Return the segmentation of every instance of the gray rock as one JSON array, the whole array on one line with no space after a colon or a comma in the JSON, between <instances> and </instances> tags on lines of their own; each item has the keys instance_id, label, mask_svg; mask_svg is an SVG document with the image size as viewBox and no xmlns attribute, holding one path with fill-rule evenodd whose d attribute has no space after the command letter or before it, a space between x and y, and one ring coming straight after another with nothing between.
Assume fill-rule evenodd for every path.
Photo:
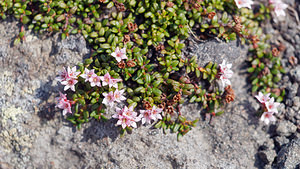
<instances>
[{"instance_id":1,"label":"gray rock","mask_svg":"<svg viewBox=\"0 0 300 169\"><path fill-rule=\"evenodd\" d=\"M293 119L296 114L296 112L290 107L289 106L285 112L285 118L291 121L293 120Z\"/></svg>"},{"instance_id":2,"label":"gray rock","mask_svg":"<svg viewBox=\"0 0 300 169\"><path fill-rule=\"evenodd\" d=\"M191 56L197 56L199 65L203 66L209 62L212 61L220 64L224 60L225 60L230 63L237 64L242 63L240 62L244 61L246 55L249 49L245 46L240 45L238 41L232 41L228 43L222 42L224 41L213 40L209 40L204 42L199 43L195 43L190 47L188 47L188 55Z\"/></svg>"},{"instance_id":3,"label":"gray rock","mask_svg":"<svg viewBox=\"0 0 300 169\"><path fill-rule=\"evenodd\" d=\"M293 102L293 106L299 108L300 106L300 97L299 96L295 96L297 97L294 97Z\"/></svg>"},{"instance_id":4,"label":"gray rock","mask_svg":"<svg viewBox=\"0 0 300 169\"><path fill-rule=\"evenodd\" d=\"M279 152L277 157L277 161L275 165L273 165L277 168L284 169L294 169L298 167L299 167L300 161L300 138L293 140L288 144L282 148Z\"/></svg>"},{"instance_id":5,"label":"gray rock","mask_svg":"<svg viewBox=\"0 0 300 169\"><path fill-rule=\"evenodd\" d=\"M299 85L298 83L292 83L294 84L289 83L289 85L286 89L289 91L287 96L289 99L293 99L297 94ZM299 72L300 73L300 69ZM300 76L300 74L298 75Z\"/></svg>"},{"instance_id":6,"label":"gray rock","mask_svg":"<svg viewBox=\"0 0 300 169\"><path fill-rule=\"evenodd\" d=\"M293 69L292 69L290 73L293 79L299 83L300 81L300 65L298 65L298 66Z\"/></svg>"},{"instance_id":7,"label":"gray rock","mask_svg":"<svg viewBox=\"0 0 300 169\"><path fill-rule=\"evenodd\" d=\"M296 132L297 128L294 124L288 121L280 121L278 124L278 125L276 129L276 133L281 136L289 136L293 133Z\"/></svg>"},{"instance_id":8,"label":"gray rock","mask_svg":"<svg viewBox=\"0 0 300 169\"><path fill-rule=\"evenodd\" d=\"M289 139L288 139L284 136L277 136L277 138L276 136L274 140L275 142L275 143L279 148L288 143L289 143Z\"/></svg>"}]
</instances>

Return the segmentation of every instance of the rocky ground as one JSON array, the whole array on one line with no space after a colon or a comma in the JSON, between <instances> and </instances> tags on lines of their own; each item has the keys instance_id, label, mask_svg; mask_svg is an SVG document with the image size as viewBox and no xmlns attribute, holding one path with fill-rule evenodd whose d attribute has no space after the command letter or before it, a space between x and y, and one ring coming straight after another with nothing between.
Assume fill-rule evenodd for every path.
<instances>
[{"instance_id":1,"label":"rocky ground","mask_svg":"<svg viewBox=\"0 0 300 169\"><path fill-rule=\"evenodd\" d=\"M236 42L227 43L211 40L204 42L191 41L185 54L196 54L203 65L209 60L220 62L224 59L234 64L234 75L232 81L236 96L236 100L227 106L223 115L214 119L210 124L202 118L198 123L199 125L177 142L175 134L163 134L161 130L153 129L149 126L143 126L120 138L117 129L112 120L105 124L94 121L85 125L79 130L69 124L56 108L54 99L62 88L55 79L57 72L65 66L73 66L89 56L90 51L82 36L71 36L67 39L62 41L58 35L48 37L27 33L26 42L16 46L12 46L13 38L18 32L19 28L15 21L11 20L0 22L0 120L0 168L55 168L59 169L78 168L223 168L300 168L300 86L300 55L300 32L299 25L292 11L285 22L265 24L266 31L273 34L272 44L278 46L280 42L285 46L285 50L282 54L283 64L288 73L283 76L282 87L286 88L287 92L286 98L280 108L277 123L268 126L264 125L256 114L259 104L249 92L250 86L247 81L246 64L247 47L241 46ZM191 117L200 117L200 111L197 104L185 104L181 109ZM300 2L290 1L291 6L300 9Z\"/></svg>"}]
</instances>

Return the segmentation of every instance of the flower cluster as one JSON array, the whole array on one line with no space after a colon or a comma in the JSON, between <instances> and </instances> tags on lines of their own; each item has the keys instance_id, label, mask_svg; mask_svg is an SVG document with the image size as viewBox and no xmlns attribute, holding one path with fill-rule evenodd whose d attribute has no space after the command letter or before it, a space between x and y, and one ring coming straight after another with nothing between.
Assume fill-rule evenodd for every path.
<instances>
[{"instance_id":1,"label":"flower cluster","mask_svg":"<svg viewBox=\"0 0 300 169\"><path fill-rule=\"evenodd\" d=\"M251 0L235 0L235 2L238 8L242 8L245 7L251 9L251 5L255 3Z\"/></svg>"},{"instance_id":2,"label":"flower cluster","mask_svg":"<svg viewBox=\"0 0 300 169\"><path fill-rule=\"evenodd\" d=\"M118 84L116 83L123 81L120 79L116 79L112 77L111 77L109 73L104 74L106 75L100 77L100 79L102 82L102 86L107 86L108 84L109 88L113 87L117 89L118 88Z\"/></svg>"},{"instance_id":3,"label":"flower cluster","mask_svg":"<svg viewBox=\"0 0 300 169\"><path fill-rule=\"evenodd\" d=\"M94 69L90 70L89 70L85 68L84 74L80 75L81 77L85 79L85 82L90 82L91 87L97 86L99 87L108 85L111 89L111 87L118 88L118 82L123 81L120 79L115 79L112 77L111 77L109 73L107 73L103 76L98 76L95 72L94 74ZM102 81L102 86L101 84Z\"/></svg>"},{"instance_id":4,"label":"flower cluster","mask_svg":"<svg viewBox=\"0 0 300 169\"><path fill-rule=\"evenodd\" d=\"M62 85L65 85L64 90L65 91L69 89L69 88L73 91L75 91L75 84L79 81L77 80L78 78L78 74L79 76L80 72L77 72L76 67L75 65L73 68L68 67L67 70L64 68L63 69L60 73L59 71L59 75L56 79L61 82Z\"/></svg>"},{"instance_id":5,"label":"flower cluster","mask_svg":"<svg viewBox=\"0 0 300 169\"><path fill-rule=\"evenodd\" d=\"M60 96L56 98L56 99L58 103L56 106L57 107L61 109L63 109L63 115L66 115L67 113L71 113L72 115L71 106L73 102L67 99L66 94L62 94L60 91Z\"/></svg>"},{"instance_id":6,"label":"flower cluster","mask_svg":"<svg viewBox=\"0 0 300 169\"><path fill-rule=\"evenodd\" d=\"M151 124L152 119L154 121L161 119L162 119L162 117L160 113L164 110L160 108L158 108L155 106L153 106L152 109L148 110L140 110L140 114L141 113L139 117L141 118L142 122L142 124L149 123L147 124Z\"/></svg>"},{"instance_id":7,"label":"flower cluster","mask_svg":"<svg viewBox=\"0 0 300 169\"><path fill-rule=\"evenodd\" d=\"M124 130L127 127L131 127L136 128L137 126L136 122L140 121L141 119L133 109L133 107L131 106L128 108L126 105L123 109L117 108L116 107L117 114L115 114L111 117L118 119L117 124L117 125L121 125Z\"/></svg>"},{"instance_id":8,"label":"flower cluster","mask_svg":"<svg viewBox=\"0 0 300 169\"><path fill-rule=\"evenodd\" d=\"M276 118L274 116L275 113L278 113L277 107L281 104L276 102L275 103L273 96L271 99L270 97L270 93L263 95L260 91L259 94L254 97L262 104L264 112L261 117L261 121L263 121L267 124L269 124L269 122L276 121Z\"/></svg>"},{"instance_id":9,"label":"flower cluster","mask_svg":"<svg viewBox=\"0 0 300 169\"><path fill-rule=\"evenodd\" d=\"M128 108L126 105L123 109L117 108L116 107L117 114L115 114L111 117L118 119L117 124L117 125L121 125L124 130L127 127L131 127L136 128L136 122L137 122L141 121L143 125L144 124L146 123L151 124L151 120L156 121L160 119L160 120L162 119L161 112L164 110L160 108L159 108L154 105L151 109L147 110L140 110L140 114L141 115L137 116L137 113L134 111L132 106Z\"/></svg>"},{"instance_id":10,"label":"flower cluster","mask_svg":"<svg viewBox=\"0 0 300 169\"><path fill-rule=\"evenodd\" d=\"M280 0L269 0L269 2L272 6L273 4L274 10L274 11L277 17L284 16L286 15L284 10L288 7L288 5L284 3Z\"/></svg>"},{"instance_id":11,"label":"flower cluster","mask_svg":"<svg viewBox=\"0 0 300 169\"><path fill-rule=\"evenodd\" d=\"M91 87L95 87L96 86L100 87L105 86L109 86L109 88L114 87L116 91L112 91L107 94L108 93L103 93L104 98L102 103L106 105L107 106L113 106L114 102L120 102L127 99L123 96L124 90L118 90L118 82L123 81L120 79L116 79L112 77L111 77L109 73L107 73L103 76L99 76L96 74L94 69L90 70L86 68L85 69L83 74L80 73L82 72L77 72L75 65L72 69L68 67L67 69L63 68L63 69L59 74L59 75L56 79L61 82L61 84L65 85L64 89L65 91L69 89L69 88L73 91L75 92L75 84L77 84L78 80L78 76L79 76L86 80L83 82L89 82ZM63 109L63 116L67 113L71 113L72 115L71 106L71 101L67 100L66 95L67 94L64 94L60 93L60 97L56 99L58 103L56 106L61 109Z\"/></svg>"},{"instance_id":12,"label":"flower cluster","mask_svg":"<svg viewBox=\"0 0 300 169\"><path fill-rule=\"evenodd\" d=\"M104 96L103 102L101 102L107 106L113 107L114 103L116 102L120 103L122 101L127 99L123 96L124 91L126 90L122 89L124 90L120 90L116 89L115 91L110 91L109 93L105 93L101 94Z\"/></svg>"},{"instance_id":13,"label":"flower cluster","mask_svg":"<svg viewBox=\"0 0 300 169\"><path fill-rule=\"evenodd\" d=\"M234 71L230 70L232 66L232 64L226 64L226 62L227 61L223 60L222 64L219 65L219 71L218 76L222 83L224 88L229 85L231 85L231 83L229 79L230 78L232 77L233 73L233 72Z\"/></svg>"}]
</instances>

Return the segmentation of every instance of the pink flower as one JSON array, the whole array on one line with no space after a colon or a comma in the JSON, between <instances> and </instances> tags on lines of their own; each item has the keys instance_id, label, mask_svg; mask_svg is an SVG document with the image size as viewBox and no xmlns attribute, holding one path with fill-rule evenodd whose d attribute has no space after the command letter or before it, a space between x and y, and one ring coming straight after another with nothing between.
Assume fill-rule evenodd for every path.
<instances>
[{"instance_id":1,"label":"pink flower","mask_svg":"<svg viewBox=\"0 0 300 169\"><path fill-rule=\"evenodd\" d=\"M75 91L75 85L78 81L76 79L72 78L67 78L67 80L60 83L64 85L65 85L64 90L65 91L69 89L69 88L73 91Z\"/></svg>"},{"instance_id":2,"label":"pink flower","mask_svg":"<svg viewBox=\"0 0 300 169\"><path fill-rule=\"evenodd\" d=\"M116 79L112 78L112 87L115 87L117 89L118 88L118 84L117 83L122 81L122 79Z\"/></svg>"},{"instance_id":3,"label":"pink flower","mask_svg":"<svg viewBox=\"0 0 300 169\"><path fill-rule=\"evenodd\" d=\"M152 108L151 112L153 116L153 120L163 119L162 118L162 117L160 113L164 110L160 108L159 108L154 105Z\"/></svg>"},{"instance_id":4,"label":"pink flower","mask_svg":"<svg viewBox=\"0 0 300 169\"><path fill-rule=\"evenodd\" d=\"M114 101L117 99L115 99L113 91L112 91L108 93L103 93L104 98L105 97L102 102L104 104L107 106L108 106L112 107L114 103Z\"/></svg>"},{"instance_id":5,"label":"pink flower","mask_svg":"<svg viewBox=\"0 0 300 169\"><path fill-rule=\"evenodd\" d=\"M60 97L56 98L56 99L58 102L56 106L57 107L61 109L63 109L63 115L66 115L67 113L71 113L72 115L71 106L72 105L70 100L67 99L66 94L62 94L60 91Z\"/></svg>"},{"instance_id":6,"label":"pink flower","mask_svg":"<svg viewBox=\"0 0 300 169\"><path fill-rule=\"evenodd\" d=\"M72 69L71 69L69 66L67 70L68 74L68 78L72 78L77 79L77 77L80 73L81 72L77 72L76 67L75 65Z\"/></svg>"},{"instance_id":7,"label":"pink flower","mask_svg":"<svg viewBox=\"0 0 300 169\"><path fill-rule=\"evenodd\" d=\"M260 120L264 122L265 122L268 126L269 122L276 121L276 119L273 114L273 112L264 112L261 117Z\"/></svg>"},{"instance_id":8,"label":"pink flower","mask_svg":"<svg viewBox=\"0 0 300 169\"><path fill-rule=\"evenodd\" d=\"M75 91L75 85L78 81L77 80L78 77L77 76L81 73L76 71L76 67L75 65L72 69L69 67L68 66L67 71L66 71L65 67L63 71L59 72L59 77L57 77L57 81L58 80L62 83L60 84L67 85L64 88L65 91L69 89L70 87L72 91Z\"/></svg>"},{"instance_id":9,"label":"pink flower","mask_svg":"<svg viewBox=\"0 0 300 169\"><path fill-rule=\"evenodd\" d=\"M118 62L119 62L123 59L128 59L126 55L126 48L125 47L120 50L118 46L115 51L116 52L111 53L111 54L117 61Z\"/></svg>"},{"instance_id":10,"label":"pink flower","mask_svg":"<svg viewBox=\"0 0 300 169\"><path fill-rule=\"evenodd\" d=\"M140 117L142 121L142 124L146 123L151 124L151 120L154 120L155 121L159 119L162 119L162 116L159 114L161 113L163 109L158 108L154 105L151 110L140 110L140 114L139 118Z\"/></svg>"},{"instance_id":11,"label":"pink flower","mask_svg":"<svg viewBox=\"0 0 300 169\"><path fill-rule=\"evenodd\" d=\"M68 73L66 69L64 67L63 70L59 72L59 76L55 79L61 82L66 80L68 77Z\"/></svg>"},{"instance_id":12,"label":"pink flower","mask_svg":"<svg viewBox=\"0 0 300 169\"><path fill-rule=\"evenodd\" d=\"M118 86L117 82L123 81L120 79L115 79L111 77L109 73L107 73L103 76L100 76L100 78L102 82L102 86L103 86L109 85L110 89L112 87L118 88Z\"/></svg>"},{"instance_id":13,"label":"pink flower","mask_svg":"<svg viewBox=\"0 0 300 169\"><path fill-rule=\"evenodd\" d=\"M118 120L117 123L117 125L121 125L124 130L127 127L131 127L136 128L137 126L136 122L137 122L141 120L140 117L137 117L137 113L133 111L133 107L126 108L128 107L126 106L122 109L116 108L117 114L115 114L111 117L119 119Z\"/></svg>"},{"instance_id":14,"label":"pink flower","mask_svg":"<svg viewBox=\"0 0 300 169\"><path fill-rule=\"evenodd\" d=\"M96 86L101 87L101 85L100 78L101 80L100 76L98 76L95 74L93 74L91 78L89 78L90 83L91 87L92 87Z\"/></svg>"},{"instance_id":15,"label":"pink flower","mask_svg":"<svg viewBox=\"0 0 300 169\"><path fill-rule=\"evenodd\" d=\"M64 94L60 92L59 91L60 96L55 99L59 102L62 101L67 101L67 97L65 96L68 94Z\"/></svg>"},{"instance_id":16,"label":"pink flower","mask_svg":"<svg viewBox=\"0 0 300 169\"><path fill-rule=\"evenodd\" d=\"M142 124L149 123L147 124L151 124L151 120L153 120L153 118L151 110L140 110L140 114L141 113L139 117L141 118Z\"/></svg>"},{"instance_id":17,"label":"pink flower","mask_svg":"<svg viewBox=\"0 0 300 169\"><path fill-rule=\"evenodd\" d=\"M86 68L85 69L84 74L79 75L86 80L85 81L85 82L90 81L92 81L92 76L95 75L94 70L95 69L90 70Z\"/></svg>"},{"instance_id":18,"label":"pink flower","mask_svg":"<svg viewBox=\"0 0 300 169\"><path fill-rule=\"evenodd\" d=\"M231 85L231 83L229 79L230 78L232 77L233 73L233 72L234 71L230 70L232 66L232 64L226 64L226 62L227 61L223 60L222 64L219 65L219 72L218 74L219 78L221 81L224 87L228 86L226 85Z\"/></svg>"},{"instance_id":19,"label":"pink flower","mask_svg":"<svg viewBox=\"0 0 300 169\"><path fill-rule=\"evenodd\" d=\"M270 94L271 93L269 93L265 95L264 96L262 92L258 92L260 93L254 97L261 103L264 104L270 100L270 96L269 98Z\"/></svg>"},{"instance_id":20,"label":"pink flower","mask_svg":"<svg viewBox=\"0 0 300 169\"><path fill-rule=\"evenodd\" d=\"M126 99L123 95L123 94L125 90L123 89L124 90L120 90L116 89L114 92L114 97L116 102L120 102L124 100L126 100Z\"/></svg>"},{"instance_id":21,"label":"pink flower","mask_svg":"<svg viewBox=\"0 0 300 169\"><path fill-rule=\"evenodd\" d=\"M109 73L107 73L103 76L100 76L100 78L102 82L102 86L111 85L112 83L112 78Z\"/></svg>"},{"instance_id":22,"label":"pink flower","mask_svg":"<svg viewBox=\"0 0 300 169\"><path fill-rule=\"evenodd\" d=\"M251 5L255 3L251 0L235 0L235 2L238 8L246 7L247 8L251 9Z\"/></svg>"},{"instance_id":23,"label":"pink flower","mask_svg":"<svg viewBox=\"0 0 300 169\"><path fill-rule=\"evenodd\" d=\"M281 104L280 103L274 102L274 98L272 97L270 100L265 103L265 105L268 111L271 112L278 113L277 107Z\"/></svg>"}]
</instances>

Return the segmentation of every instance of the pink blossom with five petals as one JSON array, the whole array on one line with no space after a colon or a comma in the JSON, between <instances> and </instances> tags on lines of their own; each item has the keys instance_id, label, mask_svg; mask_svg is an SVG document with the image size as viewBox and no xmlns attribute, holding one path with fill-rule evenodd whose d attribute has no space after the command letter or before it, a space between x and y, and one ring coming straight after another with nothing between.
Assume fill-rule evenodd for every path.
<instances>
[{"instance_id":1,"label":"pink blossom with five petals","mask_svg":"<svg viewBox=\"0 0 300 169\"><path fill-rule=\"evenodd\" d=\"M151 124L151 120L153 120L153 116L151 110L140 110L140 116L139 116L141 119L142 124L149 123L147 124Z\"/></svg>"},{"instance_id":2,"label":"pink blossom with five petals","mask_svg":"<svg viewBox=\"0 0 300 169\"><path fill-rule=\"evenodd\" d=\"M117 99L115 99L113 91L112 91L108 93L105 93L101 94L105 97L102 102L104 104L107 106L113 107L112 106L114 105L114 101Z\"/></svg>"},{"instance_id":3,"label":"pink blossom with five petals","mask_svg":"<svg viewBox=\"0 0 300 169\"><path fill-rule=\"evenodd\" d=\"M79 75L86 80L85 81L85 82L90 81L91 83L92 79L92 76L95 75L94 70L95 69L90 70L86 68L85 69L84 74Z\"/></svg>"},{"instance_id":4,"label":"pink blossom with five petals","mask_svg":"<svg viewBox=\"0 0 300 169\"><path fill-rule=\"evenodd\" d=\"M60 82L65 81L68 77L68 73L66 69L64 67L63 70L59 72L59 76L55 78L57 79L55 80L58 80Z\"/></svg>"},{"instance_id":5,"label":"pink blossom with five petals","mask_svg":"<svg viewBox=\"0 0 300 169\"><path fill-rule=\"evenodd\" d=\"M270 94L271 93L269 93L265 95L264 96L262 92L259 92L258 95L255 96L255 97L260 103L264 104L270 100L270 96L269 98Z\"/></svg>"},{"instance_id":6,"label":"pink blossom with five petals","mask_svg":"<svg viewBox=\"0 0 300 169\"><path fill-rule=\"evenodd\" d=\"M264 112L261 117L260 120L264 122L266 122L264 123L268 125L270 121L271 122L274 121L275 123L276 119L273 114L275 113L272 112Z\"/></svg>"},{"instance_id":7,"label":"pink blossom with five petals","mask_svg":"<svg viewBox=\"0 0 300 169\"><path fill-rule=\"evenodd\" d=\"M123 93L126 91L124 89L120 90L116 89L114 92L114 97L116 102L120 102L124 100L126 100L126 99L123 95Z\"/></svg>"},{"instance_id":8,"label":"pink blossom with five petals","mask_svg":"<svg viewBox=\"0 0 300 169\"><path fill-rule=\"evenodd\" d=\"M154 105L152 108L151 112L153 116L153 120L163 119L162 118L162 117L160 113L164 110L161 108L159 108Z\"/></svg>"},{"instance_id":9,"label":"pink blossom with five petals","mask_svg":"<svg viewBox=\"0 0 300 169\"><path fill-rule=\"evenodd\" d=\"M80 73L79 71L78 73L75 65L73 68L68 67L67 70L68 74L68 78L72 78L77 79L77 77Z\"/></svg>"},{"instance_id":10,"label":"pink blossom with five petals","mask_svg":"<svg viewBox=\"0 0 300 169\"><path fill-rule=\"evenodd\" d=\"M273 96L269 101L265 103L265 105L268 111L271 112L278 113L277 107L281 104L279 103L274 101L274 100Z\"/></svg>"},{"instance_id":11,"label":"pink blossom with five petals","mask_svg":"<svg viewBox=\"0 0 300 169\"><path fill-rule=\"evenodd\" d=\"M65 85L64 90L65 91L69 89L69 88L73 91L75 91L75 86L78 81L74 78L67 78L67 80L60 83L64 85Z\"/></svg>"},{"instance_id":12,"label":"pink blossom with five petals","mask_svg":"<svg viewBox=\"0 0 300 169\"><path fill-rule=\"evenodd\" d=\"M140 114L139 117L141 118L142 122L142 124L149 123L147 124L151 124L152 119L154 121L155 121L159 119L162 119L162 117L160 113L161 113L163 109L159 108L158 108L154 105L151 110L140 110Z\"/></svg>"},{"instance_id":13,"label":"pink blossom with five petals","mask_svg":"<svg viewBox=\"0 0 300 169\"><path fill-rule=\"evenodd\" d=\"M116 62L119 62L123 59L128 59L128 57L126 55L126 48L125 47L121 49L120 50L118 46L115 50L116 51L110 54L118 61Z\"/></svg>"},{"instance_id":14,"label":"pink blossom with five petals","mask_svg":"<svg viewBox=\"0 0 300 169\"><path fill-rule=\"evenodd\" d=\"M98 76L95 74L94 73L90 79L89 79L91 87L92 87L96 86L101 87L101 81L100 76Z\"/></svg>"}]
</instances>

